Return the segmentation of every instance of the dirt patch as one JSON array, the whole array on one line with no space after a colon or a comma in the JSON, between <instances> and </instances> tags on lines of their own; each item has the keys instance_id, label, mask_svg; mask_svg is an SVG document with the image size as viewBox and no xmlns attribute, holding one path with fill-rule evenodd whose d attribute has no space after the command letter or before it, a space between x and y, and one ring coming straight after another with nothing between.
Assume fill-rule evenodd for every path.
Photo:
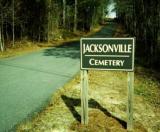
<instances>
[{"instance_id":1,"label":"dirt patch","mask_svg":"<svg viewBox=\"0 0 160 132\"><path fill-rule=\"evenodd\" d=\"M89 113L89 121L88 125L82 125L82 124L78 122L74 122L73 125L72 123L70 129L77 132L127 132L126 128L126 124L123 124L123 122L105 114L101 111L97 110L91 110ZM136 122L135 124L135 128L134 131L139 132L147 132L147 131L143 126L141 123Z\"/></svg>"},{"instance_id":2,"label":"dirt patch","mask_svg":"<svg viewBox=\"0 0 160 132\"><path fill-rule=\"evenodd\" d=\"M97 131L102 132L109 132L114 130L115 132L119 131L117 132L127 132L127 130L116 120L112 117L105 114L102 111L98 110L91 110L89 113L89 121L88 125L82 125L78 122L76 122L72 124L71 125L70 129L74 131L81 132L96 132L94 131L99 132Z\"/></svg>"}]
</instances>

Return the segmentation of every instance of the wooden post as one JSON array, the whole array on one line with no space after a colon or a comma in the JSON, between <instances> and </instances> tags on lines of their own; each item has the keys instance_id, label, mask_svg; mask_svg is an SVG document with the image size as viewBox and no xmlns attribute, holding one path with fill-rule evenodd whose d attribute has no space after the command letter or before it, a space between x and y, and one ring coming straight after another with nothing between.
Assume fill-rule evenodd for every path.
<instances>
[{"instance_id":1,"label":"wooden post","mask_svg":"<svg viewBox=\"0 0 160 132\"><path fill-rule=\"evenodd\" d=\"M134 72L128 72L128 98L127 113L127 119L128 117L127 122L127 130L129 131L133 131L133 103L134 89Z\"/></svg>"},{"instance_id":2,"label":"wooden post","mask_svg":"<svg viewBox=\"0 0 160 132\"><path fill-rule=\"evenodd\" d=\"M89 124L88 123L88 71L86 70L81 70L81 123L85 125Z\"/></svg>"}]
</instances>

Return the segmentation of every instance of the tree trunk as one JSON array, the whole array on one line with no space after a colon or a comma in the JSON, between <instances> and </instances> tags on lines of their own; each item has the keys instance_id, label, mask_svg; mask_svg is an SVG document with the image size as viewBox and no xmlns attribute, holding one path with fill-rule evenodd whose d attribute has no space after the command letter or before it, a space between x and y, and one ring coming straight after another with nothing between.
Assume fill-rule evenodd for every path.
<instances>
[{"instance_id":1,"label":"tree trunk","mask_svg":"<svg viewBox=\"0 0 160 132\"><path fill-rule=\"evenodd\" d=\"M63 0L63 26L65 29L66 23L66 0Z\"/></svg>"},{"instance_id":2,"label":"tree trunk","mask_svg":"<svg viewBox=\"0 0 160 132\"><path fill-rule=\"evenodd\" d=\"M48 44L50 40L50 34L51 30L50 32L51 28L51 0L49 0L48 5L48 25L47 36Z\"/></svg>"},{"instance_id":3,"label":"tree trunk","mask_svg":"<svg viewBox=\"0 0 160 132\"><path fill-rule=\"evenodd\" d=\"M48 13L48 25L47 36L47 40L49 44L50 38L50 10Z\"/></svg>"},{"instance_id":4,"label":"tree trunk","mask_svg":"<svg viewBox=\"0 0 160 132\"><path fill-rule=\"evenodd\" d=\"M75 0L75 6L74 19L74 32L76 32L77 28L77 0Z\"/></svg>"},{"instance_id":5,"label":"tree trunk","mask_svg":"<svg viewBox=\"0 0 160 132\"><path fill-rule=\"evenodd\" d=\"M1 10L1 17L0 30L0 46L2 53L4 50L4 44L3 31L3 14Z\"/></svg>"},{"instance_id":6,"label":"tree trunk","mask_svg":"<svg viewBox=\"0 0 160 132\"><path fill-rule=\"evenodd\" d=\"M5 25L5 30L6 40L9 40L9 35L7 29L7 22Z\"/></svg>"},{"instance_id":7,"label":"tree trunk","mask_svg":"<svg viewBox=\"0 0 160 132\"><path fill-rule=\"evenodd\" d=\"M96 14L95 16L96 10L95 12L95 7L94 5L93 10L92 21L91 25L91 29L93 29L93 26L94 28L96 21L97 23L96 18Z\"/></svg>"},{"instance_id":8,"label":"tree trunk","mask_svg":"<svg viewBox=\"0 0 160 132\"><path fill-rule=\"evenodd\" d=\"M67 30L71 31L71 27L70 14L70 7L68 5L66 8L66 26Z\"/></svg>"},{"instance_id":9,"label":"tree trunk","mask_svg":"<svg viewBox=\"0 0 160 132\"><path fill-rule=\"evenodd\" d=\"M102 20L101 21L103 25L104 23L105 13L104 6L102 6Z\"/></svg>"},{"instance_id":10,"label":"tree trunk","mask_svg":"<svg viewBox=\"0 0 160 132\"><path fill-rule=\"evenodd\" d=\"M21 26L20 37L21 41L23 37L23 30L24 32L23 27L23 25L21 23L20 28Z\"/></svg>"},{"instance_id":11,"label":"tree trunk","mask_svg":"<svg viewBox=\"0 0 160 132\"><path fill-rule=\"evenodd\" d=\"M40 25L38 29L39 31L38 38L38 42L42 41L41 40L41 30Z\"/></svg>"},{"instance_id":12,"label":"tree trunk","mask_svg":"<svg viewBox=\"0 0 160 132\"><path fill-rule=\"evenodd\" d=\"M12 0L12 33L13 37L12 35L13 39L12 42L13 40L12 44L13 48L15 44L15 28L14 30L15 25L14 14L15 16L14 7L14 0Z\"/></svg>"},{"instance_id":13,"label":"tree trunk","mask_svg":"<svg viewBox=\"0 0 160 132\"><path fill-rule=\"evenodd\" d=\"M4 44L2 38L2 31L1 30L2 28L0 26L0 46L2 53L4 50Z\"/></svg>"}]
</instances>

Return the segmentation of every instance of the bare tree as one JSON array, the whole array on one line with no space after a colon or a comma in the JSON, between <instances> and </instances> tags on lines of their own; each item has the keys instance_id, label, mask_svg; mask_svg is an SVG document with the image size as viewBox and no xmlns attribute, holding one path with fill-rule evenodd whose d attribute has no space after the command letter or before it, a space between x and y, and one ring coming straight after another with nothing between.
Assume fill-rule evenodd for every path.
<instances>
[{"instance_id":1,"label":"bare tree","mask_svg":"<svg viewBox=\"0 0 160 132\"><path fill-rule=\"evenodd\" d=\"M75 4L74 9L75 7L74 16L74 32L76 32L77 28L77 0L75 0Z\"/></svg>"},{"instance_id":2,"label":"bare tree","mask_svg":"<svg viewBox=\"0 0 160 132\"><path fill-rule=\"evenodd\" d=\"M4 6L2 5L4 4L0 3L0 48L3 53L4 49L4 35L3 31L4 19L4 13L5 11L7 15L7 10L5 9L8 9Z\"/></svg>"},{"instance_id":3,"label":"bare tree","mask_svg":"<svg viewBox=\"0 0 160 132\"><path fill-rule=\"evenodd\" d=\"M50 31L51 25L50 27L51 23L51 0L48 0L48 27L47 36L48 42L49 44L50 36Z\"/></svg>"},{"instance_id":4,"label":"bare tree","mask_svg":"<svg viewBox=\"0 0 160 132\"><path fill-rule=\"evenodd\" d=\"M2 37L2 28L0 24L0 48L3 53L4 49L4 45Z\"/></svg>"},{"instance_id":5,"label":"bare tree","mask_svg":"<svg viewBox=\"0 0 160 132\"><path fill-rule=\"evenodd\" d=\"M63 0L63 26L65 29L66 23L66 0Z\"/></svg>"},{"instance_id":6,"label":"bare tree","mask_svg":"<svg viewBox=\"0 0 160 132\"><path fill-rule=\"evenodd\" d=\"M13 39L12 37L13 41L12 39L13 42L12 43L13 48L15 44L15 11L14 6L15 2L16 1L12 0L12 33L13 37L12 35Z\"/></svg>"}]
</instances>

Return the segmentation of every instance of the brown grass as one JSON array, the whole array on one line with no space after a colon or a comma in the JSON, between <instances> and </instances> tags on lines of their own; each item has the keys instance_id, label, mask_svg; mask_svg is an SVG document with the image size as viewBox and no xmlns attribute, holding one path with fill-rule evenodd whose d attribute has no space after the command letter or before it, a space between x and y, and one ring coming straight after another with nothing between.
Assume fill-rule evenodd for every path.
<instances>
[{"instance_id":1,"label":"brown grass","mask_svg":"<svg viewBox=\"0 0 160 132\"><path fill-rule=\"evenodd\" d=\"M101 26L97 26L97 27L92 30L92 31L85 33L86 32L81 32L77 31L76 33L67 33L65 34L70 34L64 38L54 40L47 42L35 42L28 40L17 41L15 42L15 46L13 47L11 43L12 42L7 42L5 46L5 50L4 52L0 52L0 58L5 58L15 56L21 55L32 52L51 47L59 46L62 45L67 42L74 41L79 41L79 40L82 36L86 36L91 35L98 31L103 27Z\"/></svg>"},{"instance_id":2,"label":"brown grass","mask_svg":"<svg viewBox=\"0 0 160 132\"><path fill-rule=\"evenodd\" d=\"M40 113L31 120L24 122L18 126L17 131L28 131L41 132L45 130L48 131L59 131L57 132L65 131L88 132L94 132L98 130L101 132L107 131L116 132L126 131L126 119L127 91L127 76L125 72L91 71L89 73L89 125L87 126L80 124L81 107L80 106L80 78L79 74L72 80L62 88L59 89L53 96L51 100L49 105ZM143 93L149 90L148 85L152 90L153 88L155 93L151 95L145 95L150 99L154 98L157 103L160 95L160 85L158 81L150 79L151 77L142 71L137 71L135 74L135 81L134 114L134 132L145 132L149 131L158 132L160 126L158 125L160 122L160 105L155 105L149 100L147 100ZM144 84L144 82L150 82L150 85L147 83ZM143 77L146 74L146 78Z\"/></svg>"}]
</instances>

